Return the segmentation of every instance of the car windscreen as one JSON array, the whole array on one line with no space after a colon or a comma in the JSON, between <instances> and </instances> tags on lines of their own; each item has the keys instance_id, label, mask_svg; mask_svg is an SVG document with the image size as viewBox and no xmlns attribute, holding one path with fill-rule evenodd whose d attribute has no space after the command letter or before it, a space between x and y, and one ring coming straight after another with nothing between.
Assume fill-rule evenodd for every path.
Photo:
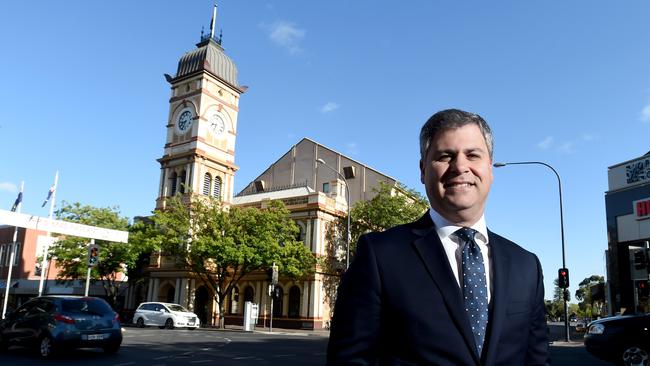
<instances>
[{"instance_id":1,"label":"car windscreen","mask_svg":"<svg viewBox=\"0 0 650 366\"><path fill-rule=\"evenodd\" d=\"M172 311L177 311L186 312L189 310L186 310L183 306L175 304L167 305L167 307Z\"/></svg>"},{"instance_id":2,"label":"car windscreen","mask_svg":"<svg viewBox=\"0 0 650 366\"><path fill-rule=\"evenodd\" d=\"M101 315L112 314L113 311L109 305L105 302L101 300L97 299L67 299L62 301L62 311L68 313L84 313L96 315Z\"/></svg>"}]
</instances>

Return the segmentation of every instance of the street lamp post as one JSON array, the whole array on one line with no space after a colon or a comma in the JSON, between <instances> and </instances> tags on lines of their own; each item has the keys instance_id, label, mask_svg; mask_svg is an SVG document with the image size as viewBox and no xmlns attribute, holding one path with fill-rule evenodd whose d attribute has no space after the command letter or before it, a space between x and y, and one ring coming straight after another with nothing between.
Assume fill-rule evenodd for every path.
<instances>
[{"instance_id":1,"label":"street lamp post","mask_svg":"<svg viewBox=\"0 0 650 366\"><path fill-rule=\"evenodd\" d=\"M557 177L559 193L560 222L561 232L562 267L562 268L566 268L565 251L565 240L564 233L563 212L562 189L560 176L556 170L550 165L546 163L537 161L525 161L523 162L518 162L496 163L492 164L496 168L503 167L509 165L542 165L552 170L556 177ZM564 311L565 319L565 341L569 342L570 338L569 331L570 333L569 327L568 310L567 293L569 290L565 288L563 291Z\"/></svg>"},{"instance_id":2,"label":"street lamp post","mask_svg":"<svg viewBox=\"0 0 650 366\"><path fill-rule=\"evenodd\" d=\"M332 167L326 163L323 159L320 158L315 161L322 164L334 172L344 181L346 189L347 211L347 230L346 253L346 271L349 267L350 261L350 243L351 239L350 224L350 193L348 183L344 175L343 175L337 170Z\"/></svg>"}]
</instances>

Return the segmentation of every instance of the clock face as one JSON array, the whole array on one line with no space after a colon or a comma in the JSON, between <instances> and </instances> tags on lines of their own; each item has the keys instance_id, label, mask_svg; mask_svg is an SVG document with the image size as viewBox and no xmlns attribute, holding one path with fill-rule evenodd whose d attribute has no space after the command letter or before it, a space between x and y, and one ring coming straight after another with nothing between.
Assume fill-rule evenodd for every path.
<instances>
[{"instance_id":1,"label":"clock face","mask_svg":"<svg viewBox=\"0 0 650 366\"><path fill-rule=\"evenodd\" d=\"M218 114L213 114L210 118L210 128L217 137L225 132L225 123L222 117Z\"/></svg>"},{"instance_id":2,"label":"clock face","mask_svg":"<svg viewBox=\"0 0 650 366\"><path fill-rule=\"evenodd\" d=\"M183 133L187 132L190 128L192 124L193 119L193 115L191 111L186 109L182 111L179 115L176 126L178 131L181 133Z\"/></svg>"}]
</instances>

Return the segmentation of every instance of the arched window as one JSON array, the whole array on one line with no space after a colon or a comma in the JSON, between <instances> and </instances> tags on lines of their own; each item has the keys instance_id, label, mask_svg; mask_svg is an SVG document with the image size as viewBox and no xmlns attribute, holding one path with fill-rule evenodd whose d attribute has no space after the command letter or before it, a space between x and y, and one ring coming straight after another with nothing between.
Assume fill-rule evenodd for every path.
<instances>
[{"instance_id":1,"label":"arched window","mask_svg":"<svg viewBox=\"0 0 650 366\"><path fill-rule=\"evenodd\" d=\"M203 195L209 196L210 194L210 190L212 182L212 178L210 174L208 173L207 172L204 176L203 187Z\"/></svg>"},{"instance_id":2,"label":"arched window","mask_svg":"<svg viewBox=\"0 0 650 366\"><path fill-rule=\"evenodd\" d=\"M298 286L293 286L289 292L289 298L288 317L293 318L298 318L300 314L300 290Z\"/></svg>"},{"instance_id":3,"label":"arched window","mask_svg":"<svg viewBox=\"0 0 650 366\"><path fill-rule=\"evenodd\" d=\"M236 287L234 287L231 293L231 300L230 313L233 314L237 314L238 312L239 298L239 289Z\"/></svg>"},{"instance_id":4,"label":"arched window","mask_svg":"<svg viewBox=\"0 0 650 366\"><path fill-rule=\"evenodd\" d=\"M178 176L176 172L173 172L170 179L171 181L171 190L170 195L173 196L176 194L177 188L177 184Z\"/></svg>"},{"instance_id":5,"label":"arched window","mask_svg":"<svg viewBox=\"0 0 650 366\"><path fill-rule=\"evenodd\" d=\"M273 316L276 317L280 317L282 316L283 306L283 301L284 293L282 287L278 286L277 285L274 289L275 293L274 292L273 305Z\"/></svg>"},{"instance_id":6,"label":"arched window","mask_svg":"<svg viewBox=\"0 0 650 366\"><path fill-rule=\"evenodd\" d=\"M220 199L221 197L221 187L222 181L220 177L215 177L214 182L213 197Z\"/></svg>"},{"instance_id":7,"label":"arched window","mask_svg":"<svg viewBox=\"0 0 650 366\"><path fill-rule=\"evenodd\" d=\"M179 182L180 186L179 191L181 194L186 193L186 185L185 187L186 181L186 171L182 171L182 172L179 178Z\"/></svg>"},{"instance_id":8,"label":"arched window","mask_svg":"<svg viewBox=\"0 0 650 366\"><path fill-rule=\"evenodd\" d=\"M254 291L252 287L250 285L246 287L244 291L244 302L251 301L249 302L254 302Z\"/></svg>"}]
</instances>

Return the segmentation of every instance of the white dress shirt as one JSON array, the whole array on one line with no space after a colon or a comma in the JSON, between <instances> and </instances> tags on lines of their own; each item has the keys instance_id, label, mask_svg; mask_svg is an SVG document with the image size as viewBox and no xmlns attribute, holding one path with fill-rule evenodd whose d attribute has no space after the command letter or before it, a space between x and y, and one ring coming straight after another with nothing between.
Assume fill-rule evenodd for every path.
<instances>
[{"instance_id":1,"label":"white dress shirt","mask_svg":"<svg viewBox=\"0 0 650 366\"><path fill-rule=\"evenodd\" d=\"M430 208L429 213L434 223L438 235L443 245L446 255L455 278L460 288L462 288L462 256L463 244L453 233L463 227L453 224L440 215L434 209ZM484 215L482 215L478 221L470 227L476 231L475 240L481 250L485 267L486 279L488 291L488 303L491 299L492 287L491 288L492 279L490 247L489 247L487 231Z\"/></svg>"}]
</instances>

